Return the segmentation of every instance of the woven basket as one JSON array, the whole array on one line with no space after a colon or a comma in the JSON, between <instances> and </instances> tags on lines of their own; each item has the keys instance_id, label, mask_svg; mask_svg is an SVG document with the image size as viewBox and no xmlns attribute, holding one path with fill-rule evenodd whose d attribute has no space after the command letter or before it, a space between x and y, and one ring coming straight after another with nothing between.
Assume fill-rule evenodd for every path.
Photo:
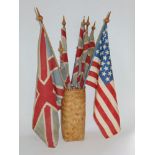
<instances>
[{"instance_id":1,"label":"woven basket","mask_svg":"<svg viewBox=\"0 0 155 155\"><path fill-rule=\"evenodd\" d=\"M70 90L66 89L64 95L63 101L62 102L61 117L61 121L62 135L64 140L67 141L76 141L83 140L85 135L85 98L85 89L72 89Z\"/></svg>"}]
</instances>

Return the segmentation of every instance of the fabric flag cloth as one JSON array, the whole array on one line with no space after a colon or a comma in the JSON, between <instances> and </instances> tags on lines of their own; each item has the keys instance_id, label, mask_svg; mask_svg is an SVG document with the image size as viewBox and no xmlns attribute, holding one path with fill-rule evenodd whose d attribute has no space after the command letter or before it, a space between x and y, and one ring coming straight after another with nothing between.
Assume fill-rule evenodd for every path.
<instances>
[{"instance_id":1,"label":"fabric flag cloth","mask_svg":"<svg viewBox=\"0 0 155 155\"><path fill-rule=\"evenodd\" d=\"M107 28L107 24L105 22L102 28L98 39L96 44L95 51L91 65L86 82L86 84L96 89L95 99L94 112L94 117L95 121L97 124L104 137L107 138L111 137L116 134L120 131L120 119L117 101L113 75L111 62L109 45Z\"/></svg>"},{"instance_id":2,"label":"fabric flag cloth","mask_svg":"<svg viewBox=\"0 0 155 155\"><path fill-rule=\"evenodd\" d=\"M57 143L58 143L59 131L59 126L58 111L60 108L61 104L61 100L63 96L63 83L61 80L60 75L54 53L50 45L49 39L42 23L41 22L40 38L39 38L38 59L38 68L37 75L36 90L36 94L34 107L34 111L32 123L32 127L35 132L48 146L49 147L56 147Z\"/></svg>"},{"instance_id":3,"label":"fabric flag cloth","mask_svg":"<svg viewBox=\"0 0 155 155\"><path fill-rule=\"evenodd\" d=\"M91 31L89 38L89 48L88 53L86 57L85 63L84 78L84 84L87 77L90 64L93 56L95 45L94 33L95 27L95 22L94 24Z\"/></svg>"},{"instance_id":4,"label":"fabric flag cloth","mask_svg":"<svg viewBox=\"0 0 155 155\"><path fill-rule=\"evenodd\" d=\"M69 67L68 59L67 48L67 42L66 29L65 25L66 25L65 19L63 16L63 23L62 21L63 27L61 29L61 40L62 48L62 52L60 52L60 67L62 75L62 77L64 81L67 88L70 88L70 82Z\"/></svg>"},{"instance_id":5,"label":"fabric flag cloth","mask_svg":"<svg viewBox=\"0 0 155 155\"><path fill-rule=\"evenodd\" d=\"M84 75L85 67L85 63L89 48L89 42L88 29L87 29L84 34L84 41L83 50L80 60L79 66L78 79L80 80L77 80L78 84L79 89L80 88L83 88L84 84Z\"/></svg>"},{"instance_id":6,"label":"fabric flag cloth","mask_svg":"<svg viewBox=\"0 0 155 155\"><path fill-rule=\"evenodd\" d=\"M78 78L77 80L79 70L80 58L82 54L83 50L83 43L85 28L85 22L84 19L81 23L79 36L78 45L76 52L75 61L73 69L73 71L71 83L73 87L77 87Z\"/></svg>"}]
</instances>

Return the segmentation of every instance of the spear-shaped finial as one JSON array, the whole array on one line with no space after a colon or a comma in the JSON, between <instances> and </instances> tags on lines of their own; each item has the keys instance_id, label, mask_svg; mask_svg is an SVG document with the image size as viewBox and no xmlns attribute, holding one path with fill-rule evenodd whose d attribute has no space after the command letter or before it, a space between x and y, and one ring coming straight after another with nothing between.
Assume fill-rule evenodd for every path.
<instances>
[{"instance_id":1,"label":"spear-shaped finial","mask_svg":"<svg viewBox=\"0 0 155 155\"><path fill-rule=\"evenodd\" d=\"M96 30L95 29L96 22L95 21L92 27L92 31Z\"/></svg>"},{"instance_id":2,"label":"spear-shaped finial","mask_svg":"<svg viewBox=\"0 0 155 155\"><path fill-rule=\"evenodd\" d=\"M111 14L111 10L110 13L109 11L105 19L104 20L104 21L106 24L109 23L110 19L109 19Z\"/></svg>"},{"instance_id":3,"label":"spear-shaped finial","mask_svg":"<svg viewBox=\"0 0 155 155\"><path fill-rule=\"evenodd\" d=\"M42 17L37 7L35 8L36 18L39 22L43 23L43 15Z\"/></svg>"},{"instance_id":4,"label":"spear-shaped finial","mask_svg":"<svg viewBox=\"0 0 155 155\"><path fill-rule=\"evenodd\" d=\"M86 26L87 31L90 24L89 19L89 15L85 24Z\"/></svg>"},{"instance_id":5,"label":"spear-shaped finial","mask_svg":"<svg viewBox=\"0 0 155 155\"><path fill-rule=\"evenodd\" d=\"M59 41L59 46L58 50L60 53L60 55L63 51L63 49L61 41Z\"/></svg>"},{"instance_id":6,"label":"spear-shaped finial","mask_svg":"<svg viewBox=\"0 0 155 155\"><path fill-rule=\"evenodd\" d=\"M66 21L64 15L63 17L62 24L64 28L66 25Z\"/></svg>"}]
</instances>

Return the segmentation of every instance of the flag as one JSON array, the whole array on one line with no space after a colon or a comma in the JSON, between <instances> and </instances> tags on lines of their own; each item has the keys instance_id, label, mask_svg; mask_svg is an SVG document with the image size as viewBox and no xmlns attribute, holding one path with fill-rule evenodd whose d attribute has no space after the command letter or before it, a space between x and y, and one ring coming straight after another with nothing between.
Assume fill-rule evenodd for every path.
<instances>
[{"instance_id":1,"label":"flag","mask_svg":"<svg viewBox=\"0 0 155 155\"><path fill-rule=\"evenodd\" d=\"M96 90L95 98L94 113L94 118L100 130L105 138L107 138L111 137L116 134L120 131L120 119L117 101L113 75L111 62L109 45L107 28L107 24L106 21L102 28L98 39L96 44L94 57L93 58L86 82L86 84L95 88Z\"/></svg>"},{"instance_id":2,"label":"flag","mask_svg":"<svg viewBox=\"0 0 155 155\"><path fill-rule=\"evenodd\" d=\"M61 40L59 49L60 51L60 67L62 75L63 81L64 81L67 88L70 88L70 83L69 68L68 60L67 47L67 40L66 33L66 29L65 25L66 25L65 19L63 16L63 21L62 23L63 27L61 29Z\"/></svg>"},{"instance_id":3,"label":"flag","mask_svg":"<svg viewBox=\"0 0 155 155\"><path fill-rule=\"evenodd\" d=\"M79 36L78 45L76 52L75 61L73 69L73 71L71 83L73 87L77 87L77 83L78 79L77 80L79 70L80 58L82 54L83 50L83 42L84 36L85 26L84 28L85 24L85 20L83 18L83 21L81 23Z\"/></svg>"},{"instance_id":4,"label":"flag","mask_svg":"<svg viewBox=\"0 0 155 155\"><path fill-rule=\"evenodd\" d=\"M32 123L32 127L33 129L37 134L48 146L49 147L54 147L56 146L58 142L59 132L59 126L58 111L60 108L61 104L61 100L63 96L63 84L60 78L60 72L58 71L58 67L56 61L53 51L46 33L43 25L41 22L40 39L39 37L38 64L37 78L36 87L36 92L33 117Z\"/></svg>"},{"instance_id":5,"label":"flag","mask_svg":"<svg viewBox=\"0 0 155 155\"><path fill-rule=\"evenodd\" d=\"M84 83L87 77L90 64L93 56L95 45L94 33L95 27L95 22L93 26L92 27L92 28L89 38L89 48L88 53L86 57L85 63L84 78ZM85 86L85 83L84 84Z\"/></svg>"}]
</instances>

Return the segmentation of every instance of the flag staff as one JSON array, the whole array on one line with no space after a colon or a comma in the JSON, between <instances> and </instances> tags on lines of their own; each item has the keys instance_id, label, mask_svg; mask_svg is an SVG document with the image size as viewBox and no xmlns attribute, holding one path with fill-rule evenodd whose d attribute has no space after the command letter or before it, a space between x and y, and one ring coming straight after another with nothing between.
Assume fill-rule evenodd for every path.
<instances>
[{"instance_id":1,"label":"flag staff","mask_svg":"<svg viewBox=\"0 0 155 155\"><path fill-rule=\"evenodd\" d=\"M52 50L53 50L52 46L49 39L46 29L43 23L43 17L40 13L37 7L36 6L35 11L37 20L39 21L43 28L49 41L50 47ZM60 75L62 81L65 88L66 88L66 85L62 77L62 74L61 74L59 65L54 52L53 52L54 58L58 67L58 68Z\"/></svg>"},{"instance_id":2,"label":"flag staff","mask_svg":"<svg viewBox=\"0 0 155 155\"><path fill-rule=\"evenodd\" d=\"M105 19L104 20L104 21L106 24L110 22L110 18L109 20L111 13L111 11L109 11Z\"/></svg>"}]
</instances>

